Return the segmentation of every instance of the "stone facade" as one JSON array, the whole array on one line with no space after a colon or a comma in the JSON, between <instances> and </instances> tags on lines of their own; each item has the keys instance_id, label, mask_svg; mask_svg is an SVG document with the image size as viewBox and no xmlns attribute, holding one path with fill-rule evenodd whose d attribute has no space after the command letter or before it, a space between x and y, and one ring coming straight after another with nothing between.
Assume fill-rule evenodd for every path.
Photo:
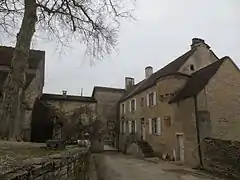
<instances>
[{"instance_id":1,"label":"stone facade","mask_svg":"<svg viewBox=\"0 0 240 180\"><path fill-rule=\"evenodd\" d=\"M119 110L118 112L118 102L125 92L125 90L123 89L112 88L106 87L94 87L94 89L92 95L97 102L96 113L98 117L103 123L106 132L103 138L105 144L107 144L112 145L116 147L117 143L118 122L119 118L118 117Z\"/></svg>"},{"instance_id":2,"label":"stone facade","mask_svg":"<svg viewBox=\"0 0 240 180\"><path fill-rule=\"evenodd\" d=\"M120 149L124 151L131 142L138 140L142 138L148 142L158 156L167 155L178 161L183 162L193 167L197 167L202 164L201 159L201 151L198 144L206 137L212 137L231 140L238 140L238 123L240 109L239 94L240 75L237 66L230 60L223 59L219 60L206 43L200 39L193 39L192 49L188 52L152 75L134 86L132 92L128 93L120 102L120 122L121 129L120 138ZM187 95L182 99L171 103L172 99L181 95ZM132 129L133 121L136 126Z\"/></svg>"},{"instance_id":3,"label":"stone facade","mask_svg":"<svg viewBox=\"0 0 240 180\"><path fill-rule=\"evenodd\" d=\"M89 148L73 148L75 149L70 149L61 153L53 155L46 157L42 157L34 159L25 160L20 167L13 168L12 170L4 173L5 174L0 174L0 179L17 180L23 180L27 179L32 180L66 180L66 179L70 180L81 179L85 180L89 179L93 172L91 172L92 168L90 163L92 163Z\"/></svg>"}]
</instances>

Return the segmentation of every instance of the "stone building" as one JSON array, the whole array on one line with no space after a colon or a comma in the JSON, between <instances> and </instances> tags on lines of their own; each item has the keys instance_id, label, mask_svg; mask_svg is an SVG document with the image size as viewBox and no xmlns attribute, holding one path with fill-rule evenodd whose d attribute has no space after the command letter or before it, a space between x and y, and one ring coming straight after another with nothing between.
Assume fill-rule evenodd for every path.
<instances>
[{"instance_id":1,"label":"stone building","mask_svg":"<svg viewBox=\"0 0 240 180\"><path fill-rule=\"evenodd\" d=\"M65 122L61 122L64 124L65 128L62 133L65 134L70 132L63 132L66 131L72 131L66 127L68 125L77 123L81 118L81 123L86 124L88 124L96 119L96 105L97 101L92 97L81 96L67 95L67 91L63 90L63 94L45 94L44 92L40 98L40 102L44 102L45 106L48 106L56 111L57 111L66 117L68 119L64 119ZM73 120L71 116L77 111L81 114L80 117L74 117L74 119ZM52 138L56 138L55 135L56 135L53 128L52 137ZM50 119L46 120L48 121L54 121L54 118Z\"/></svg>"},{"instance_id":2,"label":"stone building","mask_svg":"<svg viewBox=\"0 0 240 180\"><path fill-rule=\"evenodd\" d=\"M118 138L118 129L119 129L118 125L119 115L118 106L118 102L121 98L125 92L125 89L114 88L108 87L103 87L95 86L93 90L92 96L97 102L96 112L98 117L103 123L106 132L103 138L104 143L110 145L117 146Z\"/></svg>"},{"instance_id":3,"label":"stone building","mask_svg":"<svg viewBox=\"0 0 240 180\"><path fill-rule=\"evenodd\" d=\"M134 85L134 78L125 78L126 92L119 102L120 122L121 131L119 140L120 147L123 151L134 142L141 140L145 140L152 148L155 153L160 156L165 155L177 161L183 162L195 167L201 165L201 146L198 146L204 137L211 137L232 140L239 140L239 135L238 130L240 126L239 120L240 118L240 75L239 70L232 60L228 57L219 59L210 48L203 39L193 38L190 50L161 69L153 73L153 68L149 66L145 70L145 79Z\"/></svg>"},{"instance_id":4,"label":"stone building","mask_svg":"<svg viewBox=\"0 0 240 180\"><path fill-rule=\"evenodd\" d=\"M43 89L44 83L44 75L45 57L45 53L44 51L34 50L30 50L29 61L28 59L29 64L29 68L26 73L26 84L24 88L23 101L21 108L22 113L21 114L22 117L18 117L19 121L17 122L13 122L13 124L9 124L8 122L2 122L4 121L0 122L3 123L0 129L2 131L10 128L17 127L14 129L18 132L20 132L25 140L29 140L30 138L31 124L31 119L32 109L36 98L41 95ZM4 83L10 69L13 52L14 48L10 47L0 46L0 82L2 87Z\"/></svg>"}]
</instances>

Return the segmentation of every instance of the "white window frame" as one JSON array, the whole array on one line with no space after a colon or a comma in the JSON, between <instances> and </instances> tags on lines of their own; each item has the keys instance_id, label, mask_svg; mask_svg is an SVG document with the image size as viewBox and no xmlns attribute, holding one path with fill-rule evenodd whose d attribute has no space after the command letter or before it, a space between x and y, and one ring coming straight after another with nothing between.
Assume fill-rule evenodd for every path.
<instances>
[{"instance_id":1,"label":"white window frame","mask_svg":"<svg viewBox=\"0 0 240 180\"><path fill-rule=\"evenodd\" d=\"M157 135L161 135L162 133L162 122L160 117L158 117L157 120Z\"/></svg>"},{"instance_id":2,"label":"white window frame","mask_svg":"<svg viewBox=\"0 0 240 180\"><path fill-rule=\"evenodd\" d=\"M150 117L148 125L149 129L149 134L152 134L152 119Z\"/></svg>"},{"instance_id":3,"label":"white window frame","mask_svg":"<svg viewBox=\"0 0 240 180\"><path fill-rule=\"evenodd\" d=\"M136 111L136 98L134 98L130 100L129 103L129 111L132 112ZM132 101L134 101L134 109L133 111L132 105Z\"/></svg>"}]
</instances>

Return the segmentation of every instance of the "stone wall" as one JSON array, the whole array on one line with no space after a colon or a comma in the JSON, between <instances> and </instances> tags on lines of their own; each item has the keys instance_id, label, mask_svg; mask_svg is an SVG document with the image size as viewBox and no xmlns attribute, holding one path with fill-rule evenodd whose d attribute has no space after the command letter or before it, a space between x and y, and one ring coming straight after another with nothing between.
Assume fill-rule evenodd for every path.
<instances>
[{"instance_id":1,"label":"stone wall","mask_svg":"<svg viewBox=\"0 0 240 180\"><path fill-rule=\"evenodd\" d=\"M240 143L239 141L219 140L220 139L205 138L202 142L203 163L204 168L210 171L226 176L234 177L238 179L240 178Z\"/></svg>"},{"instance_id":2,"label":"stone wall","mask_svg":"<svg viewBox=\"0 0 240 180\"><path fill-rule=\"evenodd\" d=\"M33 180L67 180L84 179L82 180L90 179L91 175L90 170L90 157L91 159L89 148L73 148L57 154L51 155L47 157L36 158L32 159L26 160L22 163L21 167L13 167L10 171L3 173L2 175L0 171L0 179L7 180L26 180L24 179Z\"/></svg>"}]
</instances>

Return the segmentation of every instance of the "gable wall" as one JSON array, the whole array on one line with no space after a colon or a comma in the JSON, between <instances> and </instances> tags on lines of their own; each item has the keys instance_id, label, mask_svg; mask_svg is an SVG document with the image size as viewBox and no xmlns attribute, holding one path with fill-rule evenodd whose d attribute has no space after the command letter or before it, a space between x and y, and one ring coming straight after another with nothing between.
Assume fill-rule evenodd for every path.
<instances>
[{"instance_id":1,"label":"gable wall","mask_svg":"<svg viewBox=\"0 0 240 180\"><path fill-rule=\"evenodd\" d=\"M211 50L207 48L204 45L200 45L196 50L195 52L179 70L179 72L181 72L189 75L197 71L202 68L203 68L212 63L213 63L218 60L214 55ZM194 71L190 70L190 66L191 64L194 65Z\"/></svg>"},{"instance_id":2,"label":"gable wall","mask_svg":"<svg viewBox=\"0 0 240 180\"><path fill-rule=\"evenodd\" d=\"M206 91L207 107L210 112L210 119L212 123L212 134L213 138L218 138L226 140L240 140L240 132L239 134L240 126L240 72L233 64L230 60L225 60L215 75L211 79L206 87Z\"/></svg>"}]
</instances>

